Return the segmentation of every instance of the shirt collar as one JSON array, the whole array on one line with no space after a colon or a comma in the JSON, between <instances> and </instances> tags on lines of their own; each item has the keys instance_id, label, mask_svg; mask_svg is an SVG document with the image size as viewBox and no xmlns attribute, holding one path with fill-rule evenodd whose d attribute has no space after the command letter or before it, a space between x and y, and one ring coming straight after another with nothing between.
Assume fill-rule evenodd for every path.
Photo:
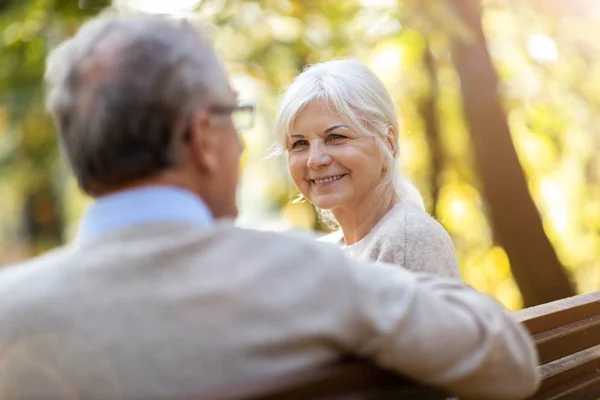
<instances>
[{"instance_id":1,"label":"shirt collar","mask_svg":"<svg viewBox=\"0 0 600 400\"><path fill-rule=\"evenodd\" d=\"M124 191L97 198L86 211L80 224L77 236L77 241L87 241L117 230L134 226L140 224L156 222L180 222L203 227L213 227L214 219L208 207L201 198L186 190L170 186L153 186Z\"/></svg>"}]
</instances>

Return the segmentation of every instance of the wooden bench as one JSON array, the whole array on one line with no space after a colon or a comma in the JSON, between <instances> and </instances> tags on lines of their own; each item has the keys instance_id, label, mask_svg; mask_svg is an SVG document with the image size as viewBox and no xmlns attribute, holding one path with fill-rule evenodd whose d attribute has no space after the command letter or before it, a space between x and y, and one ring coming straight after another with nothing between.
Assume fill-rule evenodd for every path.
<instances>
[{"instance_id":1,"label":"wooden bench","mask_svg":"<svg viewBox=\"0 0 600 400\"><path fill-rule=\"evenodd\" d=\"M514 316L517 320L523 323L533 336L540 356L540 367L542 378L542 386L532 398L537 400L548 399L600 399L600 292L593 292L514 312Z\"/></svg>"},{"instance_id":2,"label":"wooden bench","mask_svg":"<svg viewBox=\"0 0 600 400\"><path fill-rule=\"evenodd\" d=\"M514 317L530 331L536 344L540 358L540 369L543 380L540 389L531 399L539 400L580 399L600 399L600 291L577 296L514 312ZM444 399L450 397L438 390L421 386L364 363L352 361L299 373L256 384L208 394L194 400L277 400L326 399L344 400L373 399Z\"/></svg>"}]
</instances>

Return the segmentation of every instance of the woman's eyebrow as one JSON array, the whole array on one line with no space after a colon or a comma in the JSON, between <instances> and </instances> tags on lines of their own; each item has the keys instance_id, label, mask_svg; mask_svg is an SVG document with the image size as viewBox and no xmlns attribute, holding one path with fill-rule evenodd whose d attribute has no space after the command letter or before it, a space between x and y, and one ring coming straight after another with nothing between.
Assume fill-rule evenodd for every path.
<instances>
[{"instance_id":1,"label":"woman's eyebrow","mask_svg":"<svg viewBox=\"0 0 600 400\"><path fill-rule=\"evenodd\" d=\"M324 131L325 134L329 133L339 128L347 128L348 130L348 126L341 124L339 125L335 125L329 128Z\"/></svg>"}]
</instances>

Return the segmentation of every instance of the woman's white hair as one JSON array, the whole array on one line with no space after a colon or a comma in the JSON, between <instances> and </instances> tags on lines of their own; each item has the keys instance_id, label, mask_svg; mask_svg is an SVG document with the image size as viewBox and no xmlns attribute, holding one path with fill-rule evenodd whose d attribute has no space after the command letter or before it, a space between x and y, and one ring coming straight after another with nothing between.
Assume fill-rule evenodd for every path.
<instances>
[{"instance_id":1,"label":"woman's white hair","mask_svg":"<svg viewBox=\"0 0 600 400\"><path fill-rule=\"evenodd\" d=\"M279 143L278 148L281 153L285 146L295 119L305 106L316 100L326 101L351 127L362 134L374 136L379 149L385 155L387 172L381 184L381 188L391 184L400 201L412 203L424 209L423 200L418 190L401 172L397 135L394 139L396 146L395 154L388 141L388 132L391 125L397 134L399 127L395 104L381 81L363 64L355 60L333 60L311 66L298 75L286 91L276 115L274 128Z\"/></svg>"}]
</instances>

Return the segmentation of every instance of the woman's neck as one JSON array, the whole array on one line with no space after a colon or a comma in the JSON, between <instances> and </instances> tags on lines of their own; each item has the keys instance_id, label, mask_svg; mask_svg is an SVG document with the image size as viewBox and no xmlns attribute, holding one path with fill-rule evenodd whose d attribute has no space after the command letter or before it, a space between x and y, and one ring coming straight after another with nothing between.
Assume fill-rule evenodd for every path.
<instances>
[{"instance_id":1,"label":"woman's neck","mask_svg":"<svg viewBox=\"0 0 600 400\"><path fill-rule=\"evenodd\" d=\"M341 208L332 209L332 212L343 233L345 245L351 245L363 239L372 229L399 200L394 192L393 187L389 186L382 191L376 190L355 207Z\"/></svg>"}]
</instances>

